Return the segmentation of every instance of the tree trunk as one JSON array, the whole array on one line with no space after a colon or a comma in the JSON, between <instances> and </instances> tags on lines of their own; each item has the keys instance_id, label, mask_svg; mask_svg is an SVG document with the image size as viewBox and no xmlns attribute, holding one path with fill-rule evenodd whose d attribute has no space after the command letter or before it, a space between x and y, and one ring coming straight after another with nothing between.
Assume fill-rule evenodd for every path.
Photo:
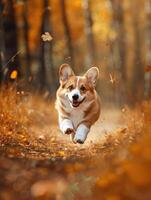
<instances>
[{"instance_id":1,"label":"tree trunk","mask_svg":"<svg viewBox=\"0 0 151 200\"><path fill-rule=\"evenodd\" d=\"M74 59L74 51L72 41L70 29L67 17L66 8L66 4L65 0L60 0L61 10L62 16L62 20L64 27L66 42L68 50L68 54L71 59L71 64L74 69L75 62Z\"/></svg>"},{"instance_id":2,"label":"tree trunk","mask_svg":"<svg viewBox=\"0 0 151 200\"><path fill-rule=\"evenodd\" d=\"M3 76L4 81L8 81L10 79L10 75L13 70L14 70L18 71L18 75L20 73L18 57L18 53L17 51L18 47L17 36L17 29L15 17L14 13L15 13L13 5L13 0L8 0L6 3L6 9L7 13L3 18L4 36L5 34L4 40L5 44L6 54L5 55L7 64L5 65L4 74L4 78Z\"/></svg>"},{"instance_id":3,"label":"tree trunk","mask_svg":"<svg viewBox=\"0 0 151 200\"><path fill-rule=\"evenodd\" d=\"M125 81L127 77L126 76L126 43L125 45L126 38L125 33L124 20L123 7L122 5L123 1L117 0L111 0L112 7L113 11L113 28L115 29L116 33L116 38L114 42L114 45L117 52L116 58L116 66L119 71L119 72L121 75L122 80L124 80Z\"/></svg>"},{"instance_id":4,"label":"tree trunk","mask_svg":"<svg viewBox=\"0 0 151 200\"><path fill-rule=\"evenodd\" d=\"M151 66L151 0L146 0L145 5L146 21L146 29L145 33L146 35L145 39L146 51L146 64L147 66ZM151 73L145 73L145 98L150 98L151 96Z\"/></svg>"},{"instance_id":5,"label":"tree trunk","mask_svg":"<svg viewBox=\"0 0 151 200\"><path fill-rule=\"evenodd\" d=\"M29 80L30 75L31 77L31 73L30 66L31 68L30 56L29 41L29 34L28 36L29 27L27 17L27 11L28 13L27 6L27 1L29 0L25 0L24 2L23 15L23 31L24 37L25 53L25 58L26 68L25 73L27 83Z\"/></svg>"},{"instance_id":6,"label":"tree trunk","mask_svg":"<svg viewBox=\"0 0 151 200\"><path fill-rule=\"evenodd\" d=\"M127 79L126 68L126 42L125 27L124 16L123 5L123 1L119 0L109 0L111 1L113 16L112 27L116 34L116 36L114 40L111 45L113 45L113 58L114 60L116 73L118 77L120 84L118 89L116 92L115 90L116 100L118 104L122 104L126 102L127 101L126 96L126 87L127 89L126 83ZM118 94L116 94L117 93L118 91Z\"/></svg>"},{"instance_id":7,"label":"tree trunk","mask_svg":"<svg viewBox=\"0 0 151 200\"><path fill-rule=\"evenodd\" d=\"M144 67L142 62L141 53L141 38L139 26L139 18L138 13L139 15L138 9L137 11L136 6L134 3L132 6L133 14L133 18L134 36L134 51L135 55L134 56L134 60L132 78L132 93L134 100L133 98L134 103L136 101L141 101L143 97L144 93Z\"/></svg>"},{"instance_id":8,"label":"tree trunk","mask_svg":"<svg viewBox=\"0 0 151 200\"><path fill-rule=\"evenodd\" d=\"M126 81L126 49L126 42L125 44L126 38L125 33L124 20L123 5L123 1L119 0L111 0L113 9L113 14L114 26L116 30L117 34L116 39L117 49L118 47L119 60L117 62L118 65L117 65L120 71L122 80L125 81Z\"/></svg>"},{"instance_id":9,"label":"tree trunk","mask_svg":"<svg viewBox=\"0 0 151 200\"><path fill-rule=\"evenodd\" d=\"M84 17L85 19L85 31L87 43L88 50L87 55L87 64L90 68L95 62L95 58L96 54L95 49L94 39L92 27L93 26L93 22L90 6L90 0L83 0Z\"/></svg>"},{"instance_id":10,"label":"tree trunk","mask_svg":"<svg viewBox=\"0 0 151 200\"><path fill-rule=\"evenodd\" d=\"M5 52L4 37L3 22L3 18L2 14L3 16L4 3L0 2L0 83L2 82L3 74L3 66L4 66L6 61L5 58Z\"/></svg>"},{"instance_id":11,"label":"tree trunk","mask_svg":"<svg viewBox=\"0 0 151 200\"><path fill-rule=\"evenodd\" d=\"M41 85L40 89L44 89L45 87L53 94L55 90L55 78L56 78L53 66L53 54L52 47L53 49L52 41L42 41L41 52L40 60L41 64L40 73L40 85ZM50 20L51 12L49 6L49 0L44 0L43 2L44 12L42 17L42 21L41 34L43 34L46 32L48 32L51 36L52 34L51 22Z\"/></svg>"}]
</instances>

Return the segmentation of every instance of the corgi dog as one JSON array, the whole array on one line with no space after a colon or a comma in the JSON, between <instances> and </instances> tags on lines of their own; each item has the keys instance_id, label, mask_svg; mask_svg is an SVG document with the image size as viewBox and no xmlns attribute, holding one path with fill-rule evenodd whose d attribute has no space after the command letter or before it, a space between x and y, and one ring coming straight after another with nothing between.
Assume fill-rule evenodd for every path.
<instances>
[{"instance_id":1,"label":"corgi dog","mask_svg":"<svg viewBox=\"0 0 151 200\"><path fill-rule=\"evenodd\" d=\"M59 124L59 126L61 130L64 134L70 134L73 142L83 144L85 141L92 125L98 120L100 113L100 99L95 89L97 79L98 79L99 75L99 71L97 67L93 67L88 70L83 76L76 76L71 68L68 64L63 64L60 66L59 73L60 85L56 93L56 108L58 112Z\"/></svg>"}]
</instances>

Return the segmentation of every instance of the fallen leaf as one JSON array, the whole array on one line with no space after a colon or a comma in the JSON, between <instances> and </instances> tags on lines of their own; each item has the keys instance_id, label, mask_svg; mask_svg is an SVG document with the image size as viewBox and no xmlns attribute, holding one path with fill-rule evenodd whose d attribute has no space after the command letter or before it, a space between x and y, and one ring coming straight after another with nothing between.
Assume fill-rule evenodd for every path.
<instances>
[{"instance_id":1,"label":"fallen leaf","mask_svg":"<svg viewBox=\"0 0 151 200\"><path fill-rule=\"evenodd\" d=\"M65 152L63 151L59 151L59 155L61 156L65 156Z\"/></svg>"}]
</instances>

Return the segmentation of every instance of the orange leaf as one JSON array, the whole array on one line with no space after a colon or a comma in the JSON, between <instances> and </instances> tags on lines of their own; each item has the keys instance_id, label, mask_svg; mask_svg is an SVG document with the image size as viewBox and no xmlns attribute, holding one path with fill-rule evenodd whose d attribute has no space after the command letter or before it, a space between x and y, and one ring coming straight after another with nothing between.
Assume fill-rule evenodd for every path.
<instances>
[{"instance_id":1,"label":"orange leaf","mask_svg":"<svg viewBox=\"0 0 151 200\"><path fill-rule=\"evenodd\" d=\"M63 151L59 151L59 155L61 156L65 156L65 152Z\"/></svg>"},{"instance_id":2,"label":"orange leaf","mask_svg":"<svg viewBox=\"0 0 151 200\"><path fill-rule=\"evenodd\" d=\"M18 75L18 72L15 70L13 70L10 75L11 80L12 79L16 79Z\"/></svg>"}]
</instances>

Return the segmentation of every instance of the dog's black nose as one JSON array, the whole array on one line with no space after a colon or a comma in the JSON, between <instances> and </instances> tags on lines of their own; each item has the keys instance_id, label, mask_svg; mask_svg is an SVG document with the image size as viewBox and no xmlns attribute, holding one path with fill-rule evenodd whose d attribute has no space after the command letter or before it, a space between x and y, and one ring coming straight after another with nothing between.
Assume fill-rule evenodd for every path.
<instances>
[{"instance_id":1,"label":"dog's black nose","mask_svg":"<svg viewBox=\"0 0 151 200\"><path fill-rule=\"evenodd\" d=\"M78 94L75 94L72 96L73 100L78 100L79 96Z\"/></svg>"}]
</instances>

